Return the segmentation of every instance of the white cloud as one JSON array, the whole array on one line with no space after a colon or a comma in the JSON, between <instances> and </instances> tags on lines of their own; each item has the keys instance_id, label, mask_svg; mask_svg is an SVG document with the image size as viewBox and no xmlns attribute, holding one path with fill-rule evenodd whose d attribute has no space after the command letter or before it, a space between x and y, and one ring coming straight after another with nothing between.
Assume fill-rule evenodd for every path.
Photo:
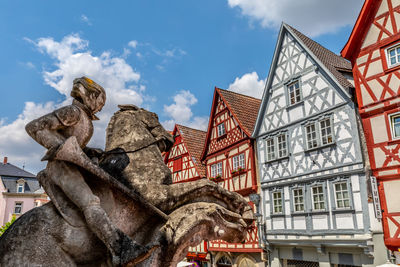
<instances>
[{"instance_id":1,"label":"white cloud","mask_svg":"<svg viewBox=\"0 0 400 267\"><path fill-rule=\"evenodd\" d=\"M300 0L302 1L290 0L228 0L228 4L232 8L236 7L240 8L242 14L249 17L253 21L259 21L263 27L272 28L278 28L282 21L283 21L296 28L309 36L314 37L326 33L334 32L340 28L347 25L353 25L364 1L360 0Z\"/></svg>"},{"instance_id":2,"label":"white cloud","mask_svg":"<svg viewBox=\"0 0 400 267\"><path fill-rule=\"evenodd\" d=\"M92 25L91 21L89 19L86 15L82 14L80 19L82 19L80 20L86 23L90 26Z\"/></svg>"},{"instance_id":3,"label":"white cloud","mask_svg":"<svg viewBox=\"0 0 400 267\"><path fill-rule=\"evenodd\" d=\"M144 97L143 93L145 89L144 85L138 84L140 78L140 74L134 71L130 65L126 63L123 58L113 56L108 52L104 52L97 56L93 55L88 49L89 42L84 40L78 35L68 35L58 42L50 38L41 38L37 41L27 40L32 43L42 52L47 55L53 60L54 68L43 72L43 77L46 83L64 96L65 100L61 103L35 103L29 102L25 103L25 108L15 121L8 124L4 123L0 124L0 150L4 155L9 156L10 162L19 166L25 165L29 169L37 171L44 165L40 163L40 159L43 154L43 148L37 144L25 133L24 125L31 120L49 112L60 106L71 103L71 98L69 94L72 87L72 82L74 78L85 76L90 77L105 88L107 95L107 101L105 106L99 114L100 121L94 123L95 131L90 146L97 147L104 147L105 139L105 129L111 116L117 109L117 104L129 104L142 105Z\"/></svg>"},{"instance_id":4,"label":"white cloud","mask_svg":"<svg viewBox=\"0 0 400 267\"><path fill-rule=\"evenodd\" d=\"M128 45L129 46L133 48L136 48L138 44L138 41L134 40L133 40L129 42Z\"/></svg>"},{"instance_id":5,"label":"white cloud","mask_svg":"<svg viewBox=\"0 0 400 267\"><path fill-rule=\"evenodd\" d=\"M259 79L258 75L255 71L251 73L247 73L245 74L241 77L236 77L235 81L231 84L229 85L228 90L236 92L242 94L250 96L261 99L263 92L265 84L265 80Z\"/></svg>"},{"instance_id":6,"label":"white cloud","mask_svg":"<svg viewBox=\"0 0 400 267\"><path fill-rule=\"evenodd\" d=\"M173 97L174 103L170 105L164 105L164 111L166 116L172 118L163 122L162 123L165 128L169 130L172 130L175 124L181 124L193 128L204 130L207 128L208 118L206 117L193 116L193 111L192 113L191 107L197 103L197 99L190 91L182 90Z\"/></svg>"}]
</instances>

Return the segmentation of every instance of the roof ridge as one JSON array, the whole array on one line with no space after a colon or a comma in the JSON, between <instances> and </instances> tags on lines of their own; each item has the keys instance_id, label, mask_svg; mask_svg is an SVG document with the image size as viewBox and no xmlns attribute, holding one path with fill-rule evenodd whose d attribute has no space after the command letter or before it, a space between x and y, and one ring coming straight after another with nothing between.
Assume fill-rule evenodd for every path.
<instances>
[{"instance_id":1,"label":"roof ridge","mask_svg":"<svg viewBox=\"0 0 400 267\"><path fill-rule=\"evenodd\" d=\"M262 99L258 98L247 95L232 91L227 89L223 89L218 87L215 88L218 90L222 90L222 91L234 94L236 94L240 96L251 98L256 100L260 100Z\"/></svg>"},{"instance_id":2,"label":"roof ridge","mask_svg":"<svg viewBox=\"0 0 400 267\"><path fill-rule=\"evenodd\" d=\"M199 129L198 129L190 127L180 124L176 124L177 127L182 127L192 130L201 132L205 133L207 132Z\"/></svg>"},{"instance_id":3,"label":"roof ridge","mask_svg":"<svg viewBox=\"0 0 400 267\"><path fill-rule=\"evenodd\" d=\"M308 41L309 41L315 44L321 48L326 52L330 54L338 59L344 63L349 64L351 64L348 60L344 58L339 54L337 54L332 51L324 46L318 42L310 38L295 28L290 25L285 23L285 25L295 32L295 34L299 36L300 38L302 37ZM337 66L336 64L332 64L335 62L323 62L324 64L327 63L335 67L337 67L344 68L341 66ZM305 42L305 45L312 50L315 55L315 50L314 52ZM321 61L321 58L316 54L316 55ZM350 65L350 69L351 69L351 65Z\"/></svg>"}]
</instances>

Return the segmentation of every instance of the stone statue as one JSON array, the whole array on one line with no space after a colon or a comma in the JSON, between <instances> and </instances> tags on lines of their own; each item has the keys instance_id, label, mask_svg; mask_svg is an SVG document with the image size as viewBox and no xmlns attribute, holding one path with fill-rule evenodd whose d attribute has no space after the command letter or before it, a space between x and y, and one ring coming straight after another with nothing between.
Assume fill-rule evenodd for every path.
<instances>
[{"instance_id":1,"label":"stone statue","mask_svg":"<svg viewBox=\"0 0 400 267\"><path fill-rule=\"evenodd\" d=\"M168 150L173 145L173 138L159 123L157 115L132 105L120 105L120 110L114 114L107 128L105 152L86 147L93 133L92 120L97 119L95 113L101 110L105 102L105 92L103 88L88 78L74 79L71 95L74 99L72 105L64 107L33 121L26 126L29 135L48 150L43 160L48 160L47 168L38 174L38 178L52 201L21 216L0 238L0 266L170 266L174 266L185 256L188 246L195 246L203 240L221 239L231 242L240 242L244 240L247 228L254 220L252 211L246 200L237 193L227 191L214 183L204 180L189 183L171 184L171 173L162 160L161 152Z\"/></svg>"}]
</instances>

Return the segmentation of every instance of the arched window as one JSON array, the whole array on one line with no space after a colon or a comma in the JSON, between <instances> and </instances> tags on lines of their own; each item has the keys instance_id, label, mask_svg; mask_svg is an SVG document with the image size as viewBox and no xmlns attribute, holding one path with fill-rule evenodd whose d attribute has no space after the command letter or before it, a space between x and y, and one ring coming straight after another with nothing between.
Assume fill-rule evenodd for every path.
<instances>
[{"instance_id":1,"label":"arched window","mask_svg":"<svg viewBox=\"0 0 400 267\"><path fill-rule=\"evenodd\" d=\"M238 267L254 267L256 266L254 262L250 259L245 257L244 259L243 257L242 261L241 259L238 265Z\"/></svg>"},{"instance_id":2,"label":"arched window","mask_svg":"<svg viewBox=\"0 0 400 267\"><path fill-rule=\"evenodd\" d=\"M228 257L224 256L222 256L222 257L218 259L217 264L218 267L225 267L232 266L232 262L231 261Z\"/></svg>"}]
</instances>

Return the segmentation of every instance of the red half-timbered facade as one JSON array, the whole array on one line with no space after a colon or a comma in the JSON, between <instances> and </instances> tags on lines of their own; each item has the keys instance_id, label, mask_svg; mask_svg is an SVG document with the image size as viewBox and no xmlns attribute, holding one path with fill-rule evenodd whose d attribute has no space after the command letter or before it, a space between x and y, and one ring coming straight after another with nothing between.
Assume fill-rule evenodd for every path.
<instances>
[{"instance_id":1,"label":"red half-timbered facade","mask_svg":"<svg viewBox=\"0 0 400 267\"><path fill-rule=\"evenodd\" d=\"M357 100L365 134L372 173L377 178L382 214L385 244L389 249L397 251L400 247L400 127L400 74L400 0L366 0L361 11L348 41L342 52L342 56L352 61Z\"/></svg>"},{"instance_id":2,"label":"red half-timbered facade","mask_svg":"<svg viewBox=\"0 0 400 267\"><path fill-rule=\"evenodd\" d=\"M188 182L206 178L206 173L205 166L200 159L206 136L206 132L181 125L176 124L172 133L175 140L173 147L164 155L164 160L171 171L173 183L177 183ZM189 251L186 257L189 260L201 261L202 262L207 261L207 242L204 241L196 247L189 247Z\"/></svg>"},{"instance_id":3,"label":"red half-timbered facade","mask_svg":"<svg viewBox=\"0 0 400 267\"><path fill-rule=\"evenodd\" d=\"M251 137L261 100L222 89L215 88L205 145L201 159L206 165L206 170L207 178L217 183L228 190L238 192L247 198L252 193L257 193L258 187L255 162L254 141ZM214 252L221 251L227 252L260 253L261 250L258 245L257 227L253 227L248 233L246 242L242 244L233 244L218 240L209 242L209 250Z\"/></svg>"}]
</instances>

